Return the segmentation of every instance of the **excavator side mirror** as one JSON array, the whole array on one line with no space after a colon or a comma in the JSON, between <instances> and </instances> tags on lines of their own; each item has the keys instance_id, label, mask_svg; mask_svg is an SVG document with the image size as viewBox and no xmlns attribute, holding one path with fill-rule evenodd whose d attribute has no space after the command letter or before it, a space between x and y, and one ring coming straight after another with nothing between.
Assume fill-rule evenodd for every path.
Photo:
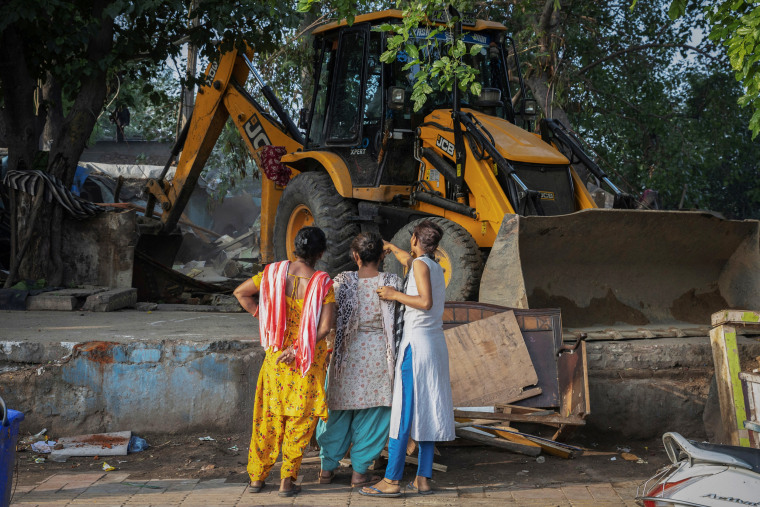
<instances>
[{"instance_id":1,"label":"excavator side mirror","mask_svg":"<svg viewBox=\"0 0 760 507\"><path fill-rule=\"evenodd\" d=\"M305 108L301 108L299 112L299 121L298 128L305 131L308 130L309 116L307 111Z\"/></svg>"},{"instance_id":2,"label":"excavator side mirror","mask_svg":"<svg viewBox=\"0 0 760 507\"><path fill-rule=\"evenodd\" d=\"M388 94L388 107L393 110L403 110L405 105L406 99L406 90L402 87L390 87Z\"/></svg>"}]
</instances>

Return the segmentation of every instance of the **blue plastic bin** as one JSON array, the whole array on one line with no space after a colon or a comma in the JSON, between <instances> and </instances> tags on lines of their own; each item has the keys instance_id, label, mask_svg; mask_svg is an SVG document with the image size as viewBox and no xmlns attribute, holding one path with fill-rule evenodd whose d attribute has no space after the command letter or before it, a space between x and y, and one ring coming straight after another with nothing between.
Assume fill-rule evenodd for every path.
<instances>
[{"instance_id":1,"label":"blue plastic bin","mask_svg":"<svg viewBox=\"0 0 760 507\"><path fill-rule=\"evenodd\" d=\"M5 404L0 397L0 506L6 507L10 504L11 496L13 489L13 474L15 462L15 448L19 433L20 422L24 419L24 414L18 411L6 409Z\"/></svg>"}]
</instances>

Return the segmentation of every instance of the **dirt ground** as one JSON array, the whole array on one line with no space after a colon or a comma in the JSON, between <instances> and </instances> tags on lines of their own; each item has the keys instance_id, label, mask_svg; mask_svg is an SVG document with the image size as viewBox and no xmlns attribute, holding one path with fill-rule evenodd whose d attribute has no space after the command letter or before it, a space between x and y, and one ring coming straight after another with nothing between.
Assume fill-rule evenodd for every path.
<instances>
[{"instance_id":1,"label":"dirt ground","mask_svg":"<svg viewBox=\"0 0 760 507\"><path fill-rule=\"evenodd\" d=\"M439 445L440 456L436 456L435 462L449 467L446 472L434 472L434 484L441 486L477 486L521 489L558 486L573 483L612 482L638 480L644 481L668 461L660 440L631 442L607 436L598 438L581 437L573 439L568 443L588 449L584 454L570 460L542 454L545 460L542 464L535 458L485 446L451 445ZM150 435L144 436L151 446L147 450L125 456L94 457L71 457L64 463L47 462L36 464L35 458L42 456L30 451L17 452L18 484L33 485L56 473L84 472L100 470L105 462L122 472L130 472L130 479L198 478L202 480L226 478L226 482L245 483L248 479L245 471L250 434L192 434ZM307 453L300 473L304 481L315 481L319 472L318 450L312 448ZM351 468L340 467L336 475L336 483L350 483ZM629 452L641 458L643 462L627 461L621 456L621 452ZM413 466L407 464L406 475L411 477L415 471ZM271 475L279 478L279 461ZM210 436L214 441L200 441L200 437Z\"/></svg>"}]
</instances>

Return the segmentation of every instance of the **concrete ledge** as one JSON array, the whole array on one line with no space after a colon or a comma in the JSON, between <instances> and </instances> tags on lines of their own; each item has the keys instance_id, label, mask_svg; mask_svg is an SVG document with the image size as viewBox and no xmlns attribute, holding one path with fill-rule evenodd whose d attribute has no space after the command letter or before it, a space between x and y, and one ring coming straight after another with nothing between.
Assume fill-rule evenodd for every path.
<instances>
[{"instance_id":1,"label":"concrete ledge","mask_svg":"<svg viewBox=\"0 0 760 507\"><path fill-rule=\"evenodd\" d=\"M0 373L0 393L10 407L25 413L25 424L29 429L46 427L52 432L59 435L128 430L139 432L205 431L212 428L219 431L244 431L249 425L258 373L264 357L264 349L251 342L208 342L174 341L119 343L100 341L75 344L70 355L53 364L35 365ZM2 351L27 348L28 344L9 345L6 341ZM8 364L8 356L0 358ZM16 354L29 357L33 354ZM56 344L58 350L65 348Z\"/></svg>"},{"instance_id":2,"label":"concrete ledge","mask_svg":"<svg viewBox=\"0 0 760 507\"><path fill-rule=\"evenodd\" d=\"M127 430L142 432L207 431L248 431L258 374L265 353L254 337L245 340L226 338L209 341L181 339L149 339L122 341L49 342L13 341L0 342L0 393L9 406L26 413L25 428L40 430L43 426L58 435ZM705 436L703 420L713 369L709 338L694 338L596 342L588 343L591 410L582 433L611 432L630 438L655 438L667 431L676 431L698 438ZM749 366L760 354L760 341L739 337L739 348L742 361ZM238 322L238 315L212 320L219 334L225 321ZM197 319L179 318L173 325L199 324ZM255 322L247 316L238 325L255 328ZM135 319L138 313L113 313ZM150 320L155 325L167 325L166 321ZM82 321L99 314L83 314Z\"/></svg>"}]
</instances>

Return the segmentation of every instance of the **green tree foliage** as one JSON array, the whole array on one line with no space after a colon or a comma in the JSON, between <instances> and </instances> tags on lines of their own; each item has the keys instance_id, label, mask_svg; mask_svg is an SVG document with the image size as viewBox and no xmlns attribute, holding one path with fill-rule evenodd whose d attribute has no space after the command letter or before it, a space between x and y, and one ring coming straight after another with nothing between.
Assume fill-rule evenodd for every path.
<instances>
[{"instance_id":1,"label":"green tree foliage","mask_svg":"<svg viewBox=\"0 0 760 507\"><path fill-rule=\"evenodd\" d=\"M760 132L760 2L737 0L721 0L709 2L694 2L694 7L703 9L711 26L709 37L712 41L722 44L726 49L736 80L743 84L744 94L737 100L742 107L750 106L753 112L748 123L754 139ZM669 13L674 20L686 15L691 10L688 0L673 0L670 6Z\"/></svg>"},{"instance_id":2,"label":"green tree foliage","mask_svg":"<svg viewBox=\"0 0 760 507\"><path fill-rule=\"evenodd\" d=\"M10 168L22 170L41 167L70 185L78 160L109 97L116 74L123 81L142 82L141 93L155 103L161 102L161 93L153 79L167 58L178 58L184 42L193 42L207 58L244 40L261 51L273 50L282 39L284 31L298 22L294 4L265 0L183 2L179 0L148 0L137 2L129 0L52 0L44 2L6 0L0 3L0 110L6 126ZM19 229L27 231L31 244L18 272L25 278L45 278L55 285L61 279L60 238L61 213L56 207L46 206L39 199L18 208ZM39 139L44 127L49 129L52 143L47 161L40 163ZM187 20L196 16L200 22L193 27ZM197 6L190 13L187 5Z\"/></svg>"}]
</instances>

